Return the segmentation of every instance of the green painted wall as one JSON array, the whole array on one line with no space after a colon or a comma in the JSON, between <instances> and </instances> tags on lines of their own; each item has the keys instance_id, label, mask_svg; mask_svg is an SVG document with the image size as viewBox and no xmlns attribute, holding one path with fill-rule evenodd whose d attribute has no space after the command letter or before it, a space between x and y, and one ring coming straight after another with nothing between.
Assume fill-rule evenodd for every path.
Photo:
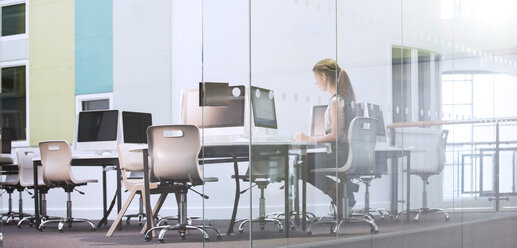
<instances>
[{"instance_id":1,"label":"green painted wall","mask_svg":"<svg viewBox=\"0 0 517 248\"><path fill-rule=\"evenodd\" d=\"M35 147L40 141L62 139L72 142L73 134L75 115L74 70L74 0L29 0L29 7L29 125L30 145Z\"/></svg>"}]
</instances>

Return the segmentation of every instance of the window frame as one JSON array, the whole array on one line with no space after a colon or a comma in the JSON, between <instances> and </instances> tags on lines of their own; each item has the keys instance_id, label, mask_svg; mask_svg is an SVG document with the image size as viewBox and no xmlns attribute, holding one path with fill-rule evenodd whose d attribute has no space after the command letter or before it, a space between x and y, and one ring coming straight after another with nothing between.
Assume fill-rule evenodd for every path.
<instances>
[{"instance_id":1,"label":"window frame","mask_svg":"<svg viewBox=\"0 0 517 248\"><path fill-rule=\"evenodd\" d=\"M25 128L26 134L26 140L18 141L12 141L11 145L13 149L14 148L21 147L25 147L29 146L30 134L30 117L29 113L30 105L29 84L30 80L29 75L29 61L26 59L22 60L19 60L3 62L0 63L0 67L1 69L5 68L21 66L25 66L26 92L25 91L26 97L26 124Z\"/></svg>"},{"instance_id":2,"label":"window frame","mask_svg":"<svg viewBox=\"0 0 517 248\"><path fill-rule=\"evenodd\" d=\"M1 42L12 41L17 40L28 39L29 27L29 16L28 12L29 6L29 2L26 0L2 0L1 3L1 8L13 5L21 4L25 4L25 33L12 35L4 36L0 36L0 40Z\"/></svg>"}]
</instances>

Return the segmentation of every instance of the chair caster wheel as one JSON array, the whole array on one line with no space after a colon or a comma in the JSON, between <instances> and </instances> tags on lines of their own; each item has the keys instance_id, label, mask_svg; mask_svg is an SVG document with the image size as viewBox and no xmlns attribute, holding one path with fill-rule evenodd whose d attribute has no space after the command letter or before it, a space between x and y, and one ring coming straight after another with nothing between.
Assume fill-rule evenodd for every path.
<instances>
[{"instance_id":1,"label":"chair caster wheel","mask_svg":"<svg viewBox=\"0 0 517 248\"><path fill-rule=\"evenodd\" d=\"M18 228L21 229L21 225L17 225Z\"/></svg>"},{"instance_id":2,"label":"chair caster wheel","mask_svg":"<svg viewBox=\"0 0 517 248\"><path fill-rule=\"evenodd\" d=\"M376 234L380 231L373 229L372 230L371 228L370 233L375 234Z\"/></svg>"},{"instance_id":3,"label":"chair caster wheel","mask_svg":"<svg viewBox=\"0 0 517 248\"><path fill-rule=\"evenodd\" d=\"M305 234L308 236L312 236L312 232L310 231Z\"/></svg>"},{"instance_id":4,"label":"chair caster wheel","mask_svg":"<svg viewBox=\"0 0 517 248\"><path fill-rule=\"evenodd\" d=\"M164 243L164 239L159 239L160 244L161 243Z\"/></svg>"},{"instance_id":5,"label":"chair caster wheel","mask_svg":"<svg viewBox=\"0 0 517 248\"><path fill-rule=\"evenodd\" d=\"M151 236L147 235L145 235L144 238L145 241L150 241L151 240Z\"/></svg>"},{"instance_id":6,"label":"chair caster wheel","mask_svg":"<svg viewBox=\"0 0 517 248\"><path fill-rule=\"evenodd\" d=\"M218 240L222 240L222 236L221 235L217 235L216 238Z\"/></svg>"},{"instance_id":7,"label":"chair caster wheel","mask_svg":"<svg viewBox=\"0 0 517 248\"><path fill-rule=\"evenodd\" d=\"M242 234L243 234L243 230L239 230L239 233Z\"/></svg>"},{"instance_id":8,"label":"chair caster wheel","mask_svg":"<svg viewBox=\"0 0 517 248\"><path fill-rule=\"evenodd\" d=\"M279 229L279 232L282 233L283 231L283 229Z\"/></svg>"},{"instance_id":9,"label":"chair caster wheel","mask_svg":"<svg viewBox=\"0 0 517 248\"><path fill-rule=\"evenodd\" d=\"M204 238L205 243L206 242L209 242L210 239L208 238Z\"/></svg>"}]
</instances>

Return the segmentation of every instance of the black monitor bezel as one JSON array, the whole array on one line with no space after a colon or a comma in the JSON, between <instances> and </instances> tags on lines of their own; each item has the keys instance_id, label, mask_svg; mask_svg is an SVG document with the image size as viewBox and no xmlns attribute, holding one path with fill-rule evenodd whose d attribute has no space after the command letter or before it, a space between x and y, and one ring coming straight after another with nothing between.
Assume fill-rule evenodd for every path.
<instances>
[{"instance_id":1,"label":"black monitor bezel","mask_svg":"<svg viewBox=\"0 0 517 248\"><path fill-rule=\"evenodd\" d=\"M125 118L127 114L139 114L149 116L150 124L149 126L152 126L152 114L150 113L141 112L127 111L122 111L121 115L122 127L122 138L124 143L139 144L147 144L147 135L146 133L147 127L145 128L144 133L145 141L143 142L131 142L127 140L127 136L126 132L130 129L127 129L126 125Z\"/></svg>"},{"instance_id":2,"label":"black monitor bezel","mask_svg":"<svg viewBox=\"0 0 517 248\"><path fill-rule=\"evenodd\" d=\"M119 116L119 111L117 110L94 110L92 111L83 111L79 112L78 116L77 131L77 142L80 143L102 142L113 142L118 140ZM109 112L114 113L116 114L115 123L111 123L115 125L114 132L114 137L113 139L93 140L85 140L81 139L81 117L85 118L83 117L86 115L95 113L99 113L102 112Z\"/></svg>"}]
</instances>

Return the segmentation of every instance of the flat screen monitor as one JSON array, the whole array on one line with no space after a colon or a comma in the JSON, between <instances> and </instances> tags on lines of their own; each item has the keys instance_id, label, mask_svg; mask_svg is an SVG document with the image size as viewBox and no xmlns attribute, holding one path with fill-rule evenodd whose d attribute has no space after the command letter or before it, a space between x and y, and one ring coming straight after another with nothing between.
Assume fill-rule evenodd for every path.
<instances>
[{"instance_id":1,"label":"flat screen monitor","mask_svg":"<svg viewBox=\"0 0 517 248\"><path fill-rule=\"evenodd\" d=\"M272 90L251 86L250 89L251 100L253 116L254 124L257 127L261 127L268 128L277 129L277 123L275 105L274 97L274 93Z\"/></svg>"},{"instance_id":2,"label":"flat screen monitor","mask_svg":"<svg viewBox=\"0 0 517 248\"><path fill-rule=\"evenodd\" d=\"M240 127L244 127L245 99L245 86L228 86L228 106L208 106L200 107L199 89L191 89L183 91L182 96L182 119L184 124L190 124L198 126L200 128Z\"/></svg>"},{"instance_id":3,"label":"flat screen monitor","mask_svg":"<svg viewBox=\"0 0 517 248\"><path fill-rule=\"evenodd\" d=\"M103 110L101 111L88 111L80 112L77 118L76 125L76 135L75 142L77 150L111 151L116 149L119 134L118 133L118 118L119 120L118 110Z\"/></svg>"},{"instance_id":4,"label":"flat screen monitor","mask_svg":"<svg viewBox=\"0 0 517 248\"><path fill-rule=\"evenodd\" d=\"M384 121L382 112L379 105L368 103L367 102L368 117L373 118L378 120L377 125L377 141L384 142L387 140L386 137L386 133Z\"/></svg>"},{"instance_id":5,"label":"flat screen monitor","mask_svg":"<svg viewBox=\"0 0 517 248\"><path fill-rule=\"evenodd\" d=\"M149 113L132 112L126 111L122 111L122 129L123 133L122 137L123 139L123 143L147 143L147 136L146 131L148 127L152 125L152 115Z\"/></svg>"},{"instance_id":6,"label":"flat screen monitor","mask_svg":"<svg viewBox=\"0 0 517 248\"><path fill-rule=\"evenodd\" d=\"M311 115L311 119L309 133L312 136L321 136L327 134L325 133L325 129L324 118L325 112L328 106L326 105L313 105L312 108Z\"/></svg>"}]
</instances>

